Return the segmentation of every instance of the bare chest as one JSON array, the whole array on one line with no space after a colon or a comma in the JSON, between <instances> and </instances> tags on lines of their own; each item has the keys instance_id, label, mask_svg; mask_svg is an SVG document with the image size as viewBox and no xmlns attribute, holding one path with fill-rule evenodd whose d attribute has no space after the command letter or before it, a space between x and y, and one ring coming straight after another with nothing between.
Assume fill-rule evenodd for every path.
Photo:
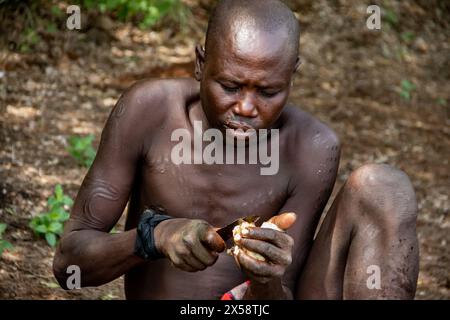
<instances>
[{"instance_id":1,"label":"bare chest","mask_svg":"<svg viewBox=\"0 0 450 320\"><path fill-rule=\"evenodd\" d=\"M142 168L140 201L142 205L158 205L164 207L172 216L196 219L203 219L215 226L225 225L239 217L255 214L261 216L264 220L277 213L284 203L287 196L287 180L282 173L271 176L260 175L260 166L245 164L224 165L216 164L211 165L203 164L183 164L177 165L172 162L169 154L162 152L155 156L148 157Z\"/></svg>"}]
</instances>

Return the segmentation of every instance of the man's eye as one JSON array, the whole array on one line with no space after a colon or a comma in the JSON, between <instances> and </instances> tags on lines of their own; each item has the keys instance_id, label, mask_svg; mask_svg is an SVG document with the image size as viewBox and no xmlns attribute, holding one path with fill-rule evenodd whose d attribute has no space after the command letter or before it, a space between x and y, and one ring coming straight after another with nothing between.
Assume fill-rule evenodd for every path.
<instances>
[{"instance_id":1,"label":"man's eye","mask_svg":"<svg viewBox=\"0 0 450 320\"><path fill-rule=\"evenodd\" d=\"M263 90L259 92L261 93L260 94L265 97L269 97L268 98L276 96L279 92L280 91L274 91L276 92L271 91L267 91Z\"/></svg>"},{"instance_id":2,"label":"man's eye","mask_svg":"<svg viewBox=\"0 0 450 320\"><path fill-rule=\"evenodd\" d=\"M231 93L235 93L239 91L239 87L229 86L222 84L221 83L221 87L222 87L224 91Z\"/></svg>"}]
</instances>

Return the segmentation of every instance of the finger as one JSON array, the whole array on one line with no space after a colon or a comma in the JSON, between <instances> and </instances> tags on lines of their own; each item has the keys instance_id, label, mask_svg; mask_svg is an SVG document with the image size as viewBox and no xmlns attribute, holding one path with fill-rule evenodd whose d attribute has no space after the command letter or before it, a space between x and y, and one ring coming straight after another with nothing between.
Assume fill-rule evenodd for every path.
<instances>
[{"instance_id":1,"label":"finger","mask_svg":"<svg viewBox=\"0 0 450 320\"><path fill-rule=\"evenodd\" d=\"M191 267L194 271L200 271L206 269L207 266L200 261L192 255L188 255L183 257L182 258L183 262L187 265Z\"/></svg>"},{"instance_id":2,"label":"finger","mask_svg":"<svg viewBox=\"0 0 450 320\"><path fill-rule=\"evenodd\" d=\"M189 252L181 252L185 255L192 254L205 265L211 265L215 262L217 258L217 254L213 251L208 250L200 241L197 237L195 233L190 233L183 237L182 240L186 248L188 248ZM200 231L201 234L204 231Z\"/></svg>"},{"instance_id":3,"label":"finger","mask_svg":"<svg viewBox=\"0 0 450 320\"><path fill-rule=\"evenodd\" d=\"M278 226L280 229L285 230L289 229L294 223L296 220L296 214L292 212L287 212L289 213L284 213L274 216L267 221Z\"/></svg>"},{"instance_id":4,"label":"finger","mask_svg":"<svg viewBox=\"0 0 450 320\"><path fill-rule=\"evenodd\" d=\"M175 258L174 256L173 260L171 257L170 261L171 265L176 268L187 272L193 272L198 271L191 266L187 264L181 259L177 257Z\"/></svg>"},{"instance_id":5,"label":"finger","mask_svg":"<svg viewBox=\"0 0 450 320\"><path fill-rule=\"evenodd\" d=\"M221 252L225 250L226 246L224 241L216 231L212 228L207 228L209 229L205 232L203 234L200 238L201 241L207 248L216 252Z\"/></svg>"},{"instance_id":6,"label":"finger","mask_svg":"<svg viewBox=\"0 0 450 320\"><path fill-rule=\"evenodd\" d=\"M204 265L209 266L213 265L216 261L218 257L218 254L214 251L212 252L205 248L202 243L198 242L193 248L191 248L192 253L198 260L204 264Z\"/></svg>"},{"instance_id":7,"label":"finger","mask_svg":"<svg viewBox=\"0 0 450 320\"><path fill-rule=\"evenodd\" d=\"M255 228L249 228L247 233L243 233L243 238L249 238L269 242L282 249L292 247L293 243L293 239L286 233L279 231L271 229L254 227Z\"/></svg>"},{"instance_id":8,"label":"finger","mask_svg":"<svg viewBox=\"0 0 450 320\"><path fill-rule=\"evenodd\" d=\"M282 277L284 268L280 265L276 265L254 259L249 256L244 252L240 251L237 257L240 265L244 272L249 273L255 277L269 278L278 277Z\"/></svg>"},{"instance_id":9,"label":"finger","mask_svg":"<svg viewBox=\"0 0 450 320\"><path fill-rule=\"evenodd\" d=\"M183 271L190 272L194 272L199 271L185 263L183 263L179 265L173 265L177 268Z\"/></svg>"},{"instance_id":10,"label":"finger","mask_svg":"<svg viewBox=\"0 0 450 320\"><path fill-rule=\"evenodd\" d=\"M286 266L291 264L292 260L290 251L288 252L277 247L270 243L258 240L252 239L242 238L239 242L239 246L240 246L263 256L270 261L276 264L284 265Z\"/></svg>"},{"instance_id":11,"label":"finger","mask_svg":"<svg viewBox=\"0 0 450 320\"><path fill-rule=\"evenodd\" d=\"M169 253L169 257L173 265L185 271L194 272L194 271L203 270L207 267L195 258L192 253L191 248L187 245L180 245L175 248L175 250ZM183 238L183 242L186 242L188 237Z\"/></svg>"},{"instance_id":12,"label":"finger","mask_svg":"<svg viewBox=\"0 0 450 320\"><path fill-rule=\"evenodd\" d=\"M177 264L172 263L172 266L183 271L189 272L193 272L198 271L196 270L190 266L184 263L175 265Z\"/></svg>"}]
</instances>

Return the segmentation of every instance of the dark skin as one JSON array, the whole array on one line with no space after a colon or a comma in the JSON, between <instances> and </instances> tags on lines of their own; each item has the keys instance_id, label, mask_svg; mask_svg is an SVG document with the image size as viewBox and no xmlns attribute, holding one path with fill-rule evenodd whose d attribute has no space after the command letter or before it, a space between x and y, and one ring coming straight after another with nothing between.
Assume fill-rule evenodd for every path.
<instances>
[{"instance_id":1,"label":"dark skin","mask_svg":"<svg viewBox=\"0 0 450 320\"><path fill-rule=\"evenodd\" d=\"M408 297L415 291L417 248L415 233L415 217L414 194L406 177L394 169L376 166L363 168L353 174L334 203L313 245L313 237L319 218L330 195L336 178L340 152L339 141L331 129L298 108L287 103L293 74L299 65L299 60L286 55L286 45L276 33L264 33L251 29L257 40L248 45L239 34L244 28L235 28L223 40L223 45L206 54L199 45L196 49L197 60L196 77L200 84L192 79L141 81L125 92L112 112L104 129L96 158L81 186L54 261L54 272L61 285L65 286L67 265L80 265L82 286L94 286L106 283L124 274L126 297L132 299L217 299L224 293L248 279L252 281L243 299L333 298ZM201 120L205 128L224 130L228 127L276 128L280 130L280 169L277 175L261 176L259 165L175 165L170 160L170 152L175 143L170 141L171 132L179 128L186 128L192 133L192 123ZM214 230L244 215L257 214L264 221L282 212L295 212L298 220L285 232L255 227L240 241L240 245L264 256L267 261L258 261L242 253L238 257L242 272L238 268L234 259L223 253L226 244ZM174 219L163 221L155 229L156 247L166 257L149 263L133 254L139 215L150 205L161 205ZM379 263L383 271L397 265L403 272L385 275L394 279L380 292L369 291L365 286L367 275L365 268L367 263ZM121 215L129 199L126 231L118 234L108 234ZM392 190L401 192L404 201L394 201L382 177L398 176ZM366 190L366 178L370 183L375 172L377 177L370 192ZM362 232L368 230L374 235L370 244ZM391 237L394 247L385 241ZM377 204L382 197L384 208ZM397 238L403 239L402 245L397 243ZM390 254L392 261L383 257Z\"/></svg>"}]
</instances>

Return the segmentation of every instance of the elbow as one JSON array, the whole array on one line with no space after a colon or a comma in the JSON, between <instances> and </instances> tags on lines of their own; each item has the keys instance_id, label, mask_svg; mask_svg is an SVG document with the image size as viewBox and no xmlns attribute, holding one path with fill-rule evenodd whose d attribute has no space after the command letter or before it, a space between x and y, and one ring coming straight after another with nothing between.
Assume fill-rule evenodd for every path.
<instances>
[{"instance_id":1,"label":"elbow","mask_svg":"<svg viewBox=\"0 0 450 320\"><path fill-rule=\"evenodd\" d=\"M68 286L67 285L67 280L70 274L67 273L68 266L67 259L63 253L61 251L59 246L58 248L53 259L53 263L52 267L54 276L56 279L59 285L65 290L69 290Z\"/></svg>"},{"instance_id":2,"label":"elbow","mask_svg":"<svg viewBox=\"0 0 450 320\"><path fill-rule=\"evenodd\" d=\"M63 290L68 290L67 283L67 275L64 271L64 269L60 263L58 262L56 262L56 255L55 258L53 262L53 274L61 288L65 289Z\"/></svg>"},{"instance_id":3,"label":"elbow","mask_svg":"<svg viewBox=\"0 0 450 320\"><path fill-rule=\"evenodd\" d=\"M52 267L54 276L62 289L67 290L77 289L81 288L81 274L80 267L73 263L73 259L70 254L70 253L63 249L63 245L64 239L62 239L58 247L54 256Z\"/></svg>"},{"instance_id":4,"label":"elbow","mask_svg":"<svg viewBox=\"0 0 450 320\"><path fill-rule=\"evenodd\" d=\"M80 251L78 247L64 245L66 239L63 236L58 246L53 259L52 270L55 278L62 289L67 290L80 289L83 287L92 285L91 281L89 277L89 273L84 273L87 268L83 268L85 259L79 253ZM83 270L83 275L82 274L82 268Z\"/></svg>"}]
</instances>

